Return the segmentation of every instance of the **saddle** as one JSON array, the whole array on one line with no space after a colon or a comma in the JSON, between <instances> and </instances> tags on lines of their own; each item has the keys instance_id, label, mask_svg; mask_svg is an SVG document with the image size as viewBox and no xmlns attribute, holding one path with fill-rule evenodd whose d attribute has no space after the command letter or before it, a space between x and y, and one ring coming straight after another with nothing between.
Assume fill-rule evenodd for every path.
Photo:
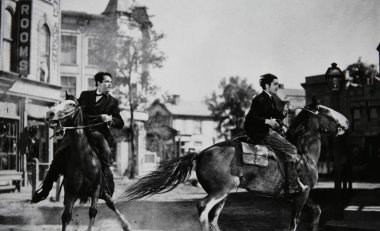
<instances>
[{"instance_id":1,"label":"saddle","mask_svg":"<svg viewBox=\"0 0 380 231\"><path fill-rule=\"evenodd\" d=\"M236 141L241 145L241 149L237 149L242 151L241 152L241 156L243 164L252 165L263 167L264 167L268 166L269 160L269 158L276 160L277 158L274 153L267 145L261 144L259 142L250 140L248 137L239 137L234 140Z\"/></svg>"}]
</instances>

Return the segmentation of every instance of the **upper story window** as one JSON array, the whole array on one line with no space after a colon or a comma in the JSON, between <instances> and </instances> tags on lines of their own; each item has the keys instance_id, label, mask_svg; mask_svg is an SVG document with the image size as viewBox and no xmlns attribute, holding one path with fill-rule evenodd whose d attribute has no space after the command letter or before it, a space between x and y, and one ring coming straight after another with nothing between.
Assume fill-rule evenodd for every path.
<instances>
[{"instance_id":1,"label":"upper story window","mask_svg":"<svg viewBox=\"0 0 380 231\"><path fill-rule=\"evenodd\" d=\"M61 76L61 87L62 85L61 94L61 98L65 98L65 93L67 90L68 94L70 94L76 96L76 77L74 76Z\"/></svg>"},{"instance_id":2,"label":"upper story window","mask_svg":"<svg viewBox=\"0 0 380 231\"><path fill-rule=\"evenodd\" d=\"M76 36L68 35L62 35L61 40L61 63L63 64L67 64L72 65L77 64L77 38Z\"/></svg>"},{"instance_id":3,"label":"upper story window","mask_svg":"<svg viewBox=\"0 0 380 231\"><path fill-rule=\"evenodd\" d=\"M40 30L39 37L39 54L38 73L39 78L40 76L40 81L45 82L49 82L50 59L50 33L49 29L45 23L41 28Z\"/></svg>"},{"instance_id":4,"label":"upper story window","mask_svg":"<svg viewBox=\"0 0 380 231\"><path fill-rule=\"evenodd\" d=\"M198 135L202 134L202 121L200 120L195 120L194 123L194 134Z\"/></svg>"},{"instance_id":5,"label":"upper story window","mask_svg":"<svg viewBox=\"0 0 380 231\"><path fill-rule=\"evenodd\" d=\"M88 41L88 64L91 65L98 65L100 64L99 55L99 51L98 46L99 48L98 42L99 42L98 40L93 38L89 38Z\"/></svg>"},{"instance_id":6,"label":"upper story window","mask_svg":"<svg viewBox=\"0 0 380 231\"><path fill-rule=\"evenodd\" d=\"M15 41L15 17L13 13L10 9L7 8L4 12L3 23L3 52L2 56L3 64L3 70L8 71L15 71L15 63L14 61L15 53L12 53L12 50L16 50L14 48L16 42Z\"/></svg>"},{"instance_id":7,"label":"upper story window","mask_svg":"<svg viewBox=\"0 0 380 231\"><path fill-rule=\"evenodd\" d=\"M95 83L95 82L94 78L88 78L88 90L92 90L96 88Z\"/></svg>"}]
</instances>

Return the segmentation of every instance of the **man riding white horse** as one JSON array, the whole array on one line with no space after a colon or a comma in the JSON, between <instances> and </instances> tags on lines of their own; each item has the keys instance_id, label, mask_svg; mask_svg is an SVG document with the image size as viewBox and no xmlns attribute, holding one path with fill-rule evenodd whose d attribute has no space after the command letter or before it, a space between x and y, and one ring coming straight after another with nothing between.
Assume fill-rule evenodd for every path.
<instances>
[{"instance_id":1,"label":"man riding white horse","mask_svg":"<svg viewBox=\"0 0 380 231\"><path fill-rule=\"evenodd\" d=\"M269 73L261 76L259 81L263 91L252 100L251 107L245 118L244 129L247 136L252 140L261 142L271 147L275 152L280 154L283 156L285 163L286 186L285 188L287 195L302 192L308 188L300 182L296 169L297 157L297 148L288 141L276 131L280 126L277 121L282 121L286 116L286 111L279 111L276 106L276 102L272 96L276 95L279 88L278 78L274 75Z\"/></svg>"},{"instance_id":2,"label":"man riding white horse","mask_svg":"<svg viewBox=\"0 0 380 231\"><path fill-rule=\"evenodd\" d=\"M95 90L82 92L78 101L82 108L84 115L88 118L85 122L86 125L90 125L99 124L96 126L92 126L86 129L86 134L91 145L96 149L98 157L102 165L102 169L105 180L103 184L103 196L107 196L112 197L114 186L113 176L109 167L111 166L111 151L110 147L113 143L113 139L108 126L120 129L125 125L121 117L117 99L108 94L112 86L112 74L105 72L99 72L94 77L97 89ZM70 153L69 148L70 142L64 137L57 151L48 172L39 190L33 195L32 200L33 203L37 203L47 197L54 183L63 172L66 158Z\"/></svg>"}]
</instances>

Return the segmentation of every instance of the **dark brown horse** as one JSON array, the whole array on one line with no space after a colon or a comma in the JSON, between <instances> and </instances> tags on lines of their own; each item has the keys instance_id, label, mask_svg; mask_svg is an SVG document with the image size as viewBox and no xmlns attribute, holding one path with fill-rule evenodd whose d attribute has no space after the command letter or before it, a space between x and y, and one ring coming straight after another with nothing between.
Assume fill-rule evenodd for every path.
<instances>
[{"instance_id":1,"label":"dark brown horse","mask_svg":"<svg viewBox=\"0 0 380 231\"><path fill-rule=\"evenodd\" d=\"M173 189L182 182L186 180L193 167L193 161L196 161L196 170L197 178L208 195L198 203L199 218L203 231L214 230L219 231L218 220L219 215L226 201L228 195L239 187L260 195L273 196L284 196L284 175L282 169L282 163L276 158L269 159L268 167L261 167L243 164L241 158L241 148L239 140L236 139L215 144L198 154L191 154L160 164L157 170L142 178L124 192L123 196L131 200L139 199L145 196L166 192ZM341 114L329 108L313 103L301 111L287 132L287 137L297 148L301 155L298 170L302 182L310 186L306 192L293 196L292 214L289 230L296 230L302 209L305 204L313 210L314 218L310 226L311 230L317 230L321 211L318 205L313 204L309 197L309 192L315 185L318 178L317 165L320 155L321 141L320 137L322 133L333 135L343 134L348 128L348 120Z\"/></svg>"},{"instance_id":2,"label":"dark brown horse","mask_svg":"<svg viewBox=\"0 0 380 231\"><path fill-rule=\"evenodd\" d=\"M62 230L66 230L67 226L71 220L73 207L76 200L79 199L81 203L85 203L91 198L91 205L89 209L89 214L90 220L88 230L91 230L97 213L97 203L101 192L102 176L102 169L101 164L96 154L90 145L84 130L87 126L83 126L83 117L82 110L76 98L66 93L66 100L51 109L47 114L47 120L53 128L59 122L62 126L67 128L64 139L70 139L70 152L67 156L67 160L64 171L64 179L63 183L64 189L64 211L62 215ZM120 212L115 208L114 203L110 197L100 198L105 200L108 207L115 212L122 226L124 231L131 230L128 222Z\"/></svg>"}]
</instances>

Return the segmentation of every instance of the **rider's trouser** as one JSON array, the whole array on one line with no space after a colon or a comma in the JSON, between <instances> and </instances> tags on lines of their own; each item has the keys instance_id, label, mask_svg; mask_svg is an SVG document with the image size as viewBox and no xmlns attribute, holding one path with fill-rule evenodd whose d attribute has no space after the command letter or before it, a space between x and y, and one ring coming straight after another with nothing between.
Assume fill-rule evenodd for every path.
<instances>
[{"instance_id":1,"label":"rider's trouser","mask_svg":"<svg viewBox=\"0 0 380 231\"><path fill-rule=\"evenodd\" d=\"M298 174L296 168L297 159L298 159L297 155L297 151L296 147L292 144L284 137L279 134L271 129L269 129L269 132L262 140L263 143L271 147L275 152L283 156L285 164L285 175L286 189L288 193L293 191L294 192L298 190L298 184L297 180L298 178Z\"/></svg>"},{"instance_id":2,"label":"rider's trouser","mask_svg":"<svg viewBox=\"0 0 380 231\"><path fill-rule=\"evenodd\" d=\"M284 158L284 162L295 162L296 158L297 150L295 146L289 142L286 138L282 136L278 133L271 129L269 129L269 133L265 136L263 137L262 142L267 145L271 147L275 152L276 153L280 153Z\"/></svg>"},{"instance_id":3,"label":"rider's trouser","mask_svg":"<svg viewBox=\"0 0 380 231\"><path fill-rule=\"evenodd\" d=\"M108 143L104 137L99 131L95 130L90 130L86 133L90 144L98 150L98 157L101 163L102 167L103 174L105 175L108 186L111 190L109 191L113 192L114 186L112 171L109 168L111 164L111 150ZM70 147L70 140L64 137L56 152L52 162L45 178L42 185L42 189L50 191L52 187L54 182L58 179L59 175L62 174L66 165L68 155Z\"/></svg>"}]
</instances>

